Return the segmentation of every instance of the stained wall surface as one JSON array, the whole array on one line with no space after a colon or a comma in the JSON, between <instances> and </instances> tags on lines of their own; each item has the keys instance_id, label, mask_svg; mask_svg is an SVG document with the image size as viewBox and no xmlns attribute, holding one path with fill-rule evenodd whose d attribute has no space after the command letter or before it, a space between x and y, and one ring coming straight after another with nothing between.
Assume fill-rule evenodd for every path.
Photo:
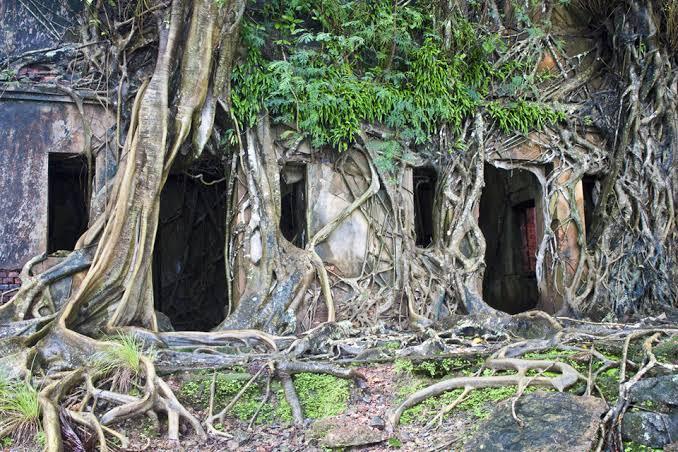
<instances>
[{"instance_id":1,"label":"stained wall surface","mask_svg":"<svg viewBox=\"0 0 678 452\"><path fill-rule=\"evenodd\" d=\"M73 35L77 15L83 8L86 2L79 0L42 0L38 2L15 0L0 0L0 60L10 56L16 56L28 51L39 49L51 49L57 47Z\"/></svg>"},{"instance_id":2,"label":"stained wall surface","mask_svg":"<svg viewBox=\"0 0 678 452\"><path fill-rule=\"evenodd\" d=\"M83 150L84 144L83 120L71 98L48 89L24 86L4 86L0 94L0 200L0 269L19 269L32 257L46 251L48 232L48 153L78 153ZM98 105L85 104L84 109L86 118L91 124L93 145L104 140L106 129L113 123L113 115Z\"/></svg>"}]
</instances>

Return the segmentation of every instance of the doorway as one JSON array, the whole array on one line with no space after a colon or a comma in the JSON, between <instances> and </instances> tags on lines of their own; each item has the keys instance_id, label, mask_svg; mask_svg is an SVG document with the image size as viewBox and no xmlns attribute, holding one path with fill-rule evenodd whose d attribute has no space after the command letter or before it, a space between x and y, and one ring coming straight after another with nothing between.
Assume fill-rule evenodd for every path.
<instances>
[{"instance_id":1,"label":"doorway","mask_svg":"<svg viewBox=\"0 0 678 452\"><path fill-rule=\"evenodd\" d=\"M155 309L168 316L174 330L187 331L209 331L224 319L228 304L224 257L225 237L225 212L226 182L207 183L200 179L196 179L185 174L169 175L161 194L159 221L155 244L153 266Z\"/></svg>"},{"instance_id":2,"label":"doorway","mask_svg":"<svg viewBox=\"0 0 678 452\"><path fill-rule=\"evenodd\" d=\"M307 238L306 236L307 232L306 215L307 210L306 197L306 167L303 165L286 165L281 174L280 180L281 204L280 230L284 238L299 248L305 247Z\"/></svg>"},{"instance_id":3,"label":"doorway","mask_svg":"<svg viewBox=\"0 0 678 452\"><path fill-rule=\"evenodd\" d=\"M73 250L78 239L87 229L89 217L88 212L88 195L91 179L88 171L87 158L81 154L63 153L48 153L48 232L47 249L48 253L53 253L59 250Z\"/></svg>"},{"instance_id":4,"label":"doorway","mask_svg":"<svg viewBox=\"0 0 678 452\"><path fill-rule=\"evenodd\" d=\"M486 302L495 308L511 314L522 312L535 308L540 300L536 276L536 256L543 233L540 205L541 191L538 181L531 172L523 170L504 170L485 164L485 185L480 202L479 224L486 240L485 275L483 282L483 295Z\"/></svg>"},{"instance_id":5,"label":"doorway","mask_svg":"<svg viewBox=\"0 0 678 452\"><path fill-rule=\"evenodd\" d=\"M428 248L433 242L433 207L435 195L437 179L437 175L434 169L430 167L417 167L413 169L414 212L415 232L415 243L417 247Z\"/></svg>"}]
</instances>

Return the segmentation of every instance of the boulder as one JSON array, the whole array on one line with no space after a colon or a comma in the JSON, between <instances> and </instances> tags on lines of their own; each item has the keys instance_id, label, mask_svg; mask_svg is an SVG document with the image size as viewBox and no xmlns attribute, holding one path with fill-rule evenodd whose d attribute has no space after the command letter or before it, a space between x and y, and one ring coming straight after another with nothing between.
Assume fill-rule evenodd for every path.
<instances>
[{"instance_id":1,"label":"boulder","mask_svg":"<svg viewBox=\"0 0 678 452\"><path fill-rule=\"evenodd\" d=\"M633 385L630 391L630 399L632 403L636 403L648 401L660 404L678 406L678 374L644 379Z\"/></svg>"},{"instance_id":2,"label":"boulder","mask_svg":"<svg viewBox=\"0 0 678 452\"><path fill-rule=\"evenodd\" d=\"M678 440L678 375L667 375L641 380L630 389L629 399L634 407L624 415L622 423L622 433L623 439L654 448L660 448Z\"/></svg>"},{"instance_id":3,"label":"boulder","mask_svg":"<svg viewBox=\"0 0 678 452\"><path fill-rule=\"evenodd\" d=\"M494 451L588 451L595 447L601 416L607 411L607 405L601 398L576 396L568 393L546 392L537 392L521 397L516 404L516 414L524 422L521 428L511 414L511 399L500 403L486 421L480 425L477 433L467 442L464 450L469 451L489 450Z\"/></svg>"},{"instance_id":4,"label":"boulder","mask_svg":"<svg viewBox=\"0 0 678 452\"><path fill-rule=\"evenodd\" d=\"M340 416L323 419L315 422L311 427L310 436L318 440L320 446L331 449L338 448L354 447L378 443L385 440L388 436L383 432L369 426L355 422Z\"/></svg>"},{"instance_id":5,"label":"boulder","mask_svg":"<svg viewBox=\"0 0 678 452\"><path fill-rule=\"evenodd\" d=\"M624 415L622 423L622 433L623 439L654 448L661 448L673 441L678 440L678 411L675 410L668 414L646 411L628 412Z\"/></svg>"}]
</instances>

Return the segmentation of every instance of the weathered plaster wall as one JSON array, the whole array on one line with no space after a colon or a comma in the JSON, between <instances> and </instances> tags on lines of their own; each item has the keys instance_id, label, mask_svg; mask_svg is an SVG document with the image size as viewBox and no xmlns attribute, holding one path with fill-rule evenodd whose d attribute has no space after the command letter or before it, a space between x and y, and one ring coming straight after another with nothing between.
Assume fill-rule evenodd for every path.
<instances>
[{"instance_id":1,"label":"weathered plaster wall","mask_svg":"<svg viewBox=\"0 0 678 452\"><path fill-rule=\"evenodd\" d=\"M39 2L24 2L17 0L0 0L0 61L8 56L14 56L32 50L50 48L54 47L71 33L76 22L75 18L77 13L82 10L85 2L78 0L43 0Z\"/></svg>"},{"instance_id":2,"label":"weathered plaster wall","mask_svg":"<svg viewBox=\"0 0 678 452\"><path fill-rule=\"evenodd\" d=\"M47 90L38 90L31 88L20 88L6 86L0 97L0 200L0 268L13 269L21 268L28 259L45 251L47 247L48 193L48 153L78 153L82 151L84 142L83 122L75 105L70 102L70 98ZM85 117L91 124L94 144L104 139L107 126L113 123L113 116L98 105L85 104Z\"/></svg>"}]
</instances>

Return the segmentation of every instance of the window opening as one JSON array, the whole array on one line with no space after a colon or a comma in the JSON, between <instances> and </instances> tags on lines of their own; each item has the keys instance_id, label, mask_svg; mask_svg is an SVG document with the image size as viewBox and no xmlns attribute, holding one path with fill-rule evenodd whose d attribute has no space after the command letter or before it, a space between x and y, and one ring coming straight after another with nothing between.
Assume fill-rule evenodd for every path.
<instances>
[{"instance_id":1,"label":"window opening","mask_svg":"<svg viewBox=\"0 0 678 452\"><path fill-rule=\"evenodd\" d=\"M86 157L80 154L66 153L48 153L48 237L47 244L48 252L52 253L59 250L73 250L78 239L87 229L89 216L87 195L89 191L90 182Z\"/></svg>"},{"instance_id":2,"label":"window opening","mask_svg":"<svg viewBox=\"0 0 678 452\"><path fill-rule=\"evenodd\" d=\"M597 194L596 191L596 178L591 176L585 176L582 180L582 185L584 200L584 219L586 232L591 231L593 224L593 220L596 203Z\"/></svg>"},{"instance_id":3,"label":"window opening","mask_svg":"<svg viewBox=\"0 0 678 452\"><path fill-rule=\"evenodd\" d=\"M306 234L307 227L306 222L306 213L307 209L306 200L306 168L302 165L287 165L283 170L280 178L281 194L281 206L280 229L283 237L298 247L303 248L306 244L307 239Z\"/></svg>"},{"instance_id":4,"label":"window opening","mask_svg":"<svg viewBox=\"0 0 678 452\"><path fill-rule=\"evenodd\" d=\"M435 170L429 167L413 168L414 213L415 235L415 242L418 247L427 247L431 245L433 241L433 206L437 180L437 176Z\"/></svg>"}]
</instances>

